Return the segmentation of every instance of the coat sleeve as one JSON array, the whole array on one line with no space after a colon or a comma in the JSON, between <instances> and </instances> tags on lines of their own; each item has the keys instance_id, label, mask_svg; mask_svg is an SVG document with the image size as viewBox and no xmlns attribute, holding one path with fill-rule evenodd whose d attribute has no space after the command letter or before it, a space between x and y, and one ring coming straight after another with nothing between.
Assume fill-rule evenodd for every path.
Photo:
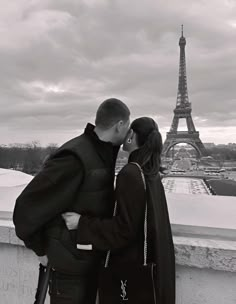
<instances>
[{"instance_id":1,"label":"coat sleeve","mask_svg":"<svg viewBox=\"0 0 236 304\"><path fill-rule=\"evenodd\" d=\"M77 240L79 244L92 244L93 249L102 250L114 250L122 248L126 246L137 237L138 231L143 230L146 195L141 174L138 168L132 164L128 164L117 177L117 200L118 212L115 217L108 219L104 219L93 217L81 216L79 221L77 233L78 237Z\"/></svg>"},{"instance_id":2,"label":"coat sleeve","mask_svg":"<svg viewBox=\"0 0 236 304\"><path fill-rule=\"evenodd\" d=\"M15 227L16 235L22 240L23 240L26 246L34 251L38 255L45 255L44 246L45 238L43 232L45 227L49 222L62 213L68 210L69 206L73 201L83 178L83 170L81 162L71 154L69 155L63 155L53 159L49 160L47 165L41 170L27 186L16 200L13 216L13 220Z\"/></svg>"}]
</instances>

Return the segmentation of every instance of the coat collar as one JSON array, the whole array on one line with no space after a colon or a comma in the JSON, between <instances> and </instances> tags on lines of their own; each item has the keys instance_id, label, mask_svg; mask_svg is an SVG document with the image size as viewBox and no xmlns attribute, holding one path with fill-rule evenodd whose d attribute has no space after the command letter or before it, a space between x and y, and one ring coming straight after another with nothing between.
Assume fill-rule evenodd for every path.
<instances>
[{"instance_id":1,"label":"coat collar","mask_svg":"<svg viewBox=\"0 0 236 304\"><path fill-rule=\"evenodd\" d=\"M114 146L111 142L107 142L100 140L96 133L94 131L95 127L93 124L89 123L88 123L84 131L84 134L89 137L93 144L97 152L104 162L107 163L108 166L115 166L116 159L120 148L120 146Z\"/></svg>"}]
</instances>

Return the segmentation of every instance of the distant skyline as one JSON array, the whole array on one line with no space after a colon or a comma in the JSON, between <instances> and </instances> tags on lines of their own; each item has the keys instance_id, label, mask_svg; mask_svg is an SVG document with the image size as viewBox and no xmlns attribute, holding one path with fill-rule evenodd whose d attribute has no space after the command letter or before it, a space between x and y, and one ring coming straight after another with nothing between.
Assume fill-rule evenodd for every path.
<instances>
[{"instance_id":1,"label":"distant skyline","mask_svg":"<svg viewBox=\"0 0 236 304\"><path fill-rule=\"evenodd\" d=\"M0 46L1 79L0 84L0 144L23 143L38 141L43 145L50 143L60 144L82 132L87 122L94 122L94 116L99 103L110 97L117 97L127 103L131 110L131 119L141 116L150 116L156 119L164 139L170 128L176 103L179 61L179 38L181 34L181 24L184 24L184 34L187 42L186 51L187 76L189 100L192 104L192 115L196 130L200 132L201 142L213 142L217 144L225 144L236 141L236 0L209 0L195 1L161 0L131 1L117 0L32 0L14 1L0 0L0 31L1 35Z\"/></svg>"}]
</instances>

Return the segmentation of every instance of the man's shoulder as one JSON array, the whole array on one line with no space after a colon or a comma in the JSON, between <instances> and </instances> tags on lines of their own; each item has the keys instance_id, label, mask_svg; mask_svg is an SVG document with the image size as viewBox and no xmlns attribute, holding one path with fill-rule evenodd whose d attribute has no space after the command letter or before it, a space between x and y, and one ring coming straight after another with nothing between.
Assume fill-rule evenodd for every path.
<instances>
[{"instance_id":1,"label":"man's shoulder","mask_svg":"<svg viewBox=\"0 0 236 304\"><path fill-rule=\"evenodd\" d=\"M56 151L56 152L61 150L63 149L67 149L72 148L77 145L80 141L83 141L85 137L86 137L84 133L82 134L77 136L69 140L60 146Z\"/></svg>"},{"instance_id":2,"label":"man's shoulder","mask_svg":"<svg viewBox=\"0 0 236 304\"><path fill-rule=\"evenodd\" d=\"M69 153L66 151L61 151L61 153L57 153L59 154L53 156L47 160L43 167L41 171L41 174L48 176L49 180L55 179L55 177L61 178L61 176L73 175L73 171L75 173L82 169L83 167L81 162L79 158L72 154L74 153Z\"/></svg>"},{"instance_id":3,"label":"man's shoulder","mask_svg":"<svg viewBox=\"0 0 236 304\"><path fill-rule=\"evenodd\" d=\"M88 142L89 144L89 140L85 134L82 134L78 136L71 139L63 144L50 155L49 160L52 160L56 158L62 158L70 160L76 160L80 159L80 155L82 151L86 149L87 145Z\"/></svg>"}]
</instances>

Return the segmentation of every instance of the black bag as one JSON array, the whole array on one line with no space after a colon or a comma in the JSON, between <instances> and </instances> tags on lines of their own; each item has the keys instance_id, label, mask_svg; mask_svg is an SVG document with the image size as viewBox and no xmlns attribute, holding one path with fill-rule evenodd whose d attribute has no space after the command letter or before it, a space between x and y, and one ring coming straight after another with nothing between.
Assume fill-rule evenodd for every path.
<instances>
[{"instance_id":1,"label":"black bag","mask_svg":"<svg viewBox=\"0 0 236 304\"><path fill-rule=\"evenodd\" d=\"M98 296L99 304L118 304L122 303L133 304L157 304L156 300L155 279L156 264L150 263L147 264L147 202L146 204L145 212L144 229L144 261L143 265L129 264L121 264L107 267L108 265L110 254L110 250L107 254L105 265L101 272L99 283L98 292ZM136 163L133 163L138 166L141 172L144 184L145 189L146 191L146 185L143 172L140 166ZM116 214L117 202L115 205L113 216Z\"/></svg>"}]
</instances>

